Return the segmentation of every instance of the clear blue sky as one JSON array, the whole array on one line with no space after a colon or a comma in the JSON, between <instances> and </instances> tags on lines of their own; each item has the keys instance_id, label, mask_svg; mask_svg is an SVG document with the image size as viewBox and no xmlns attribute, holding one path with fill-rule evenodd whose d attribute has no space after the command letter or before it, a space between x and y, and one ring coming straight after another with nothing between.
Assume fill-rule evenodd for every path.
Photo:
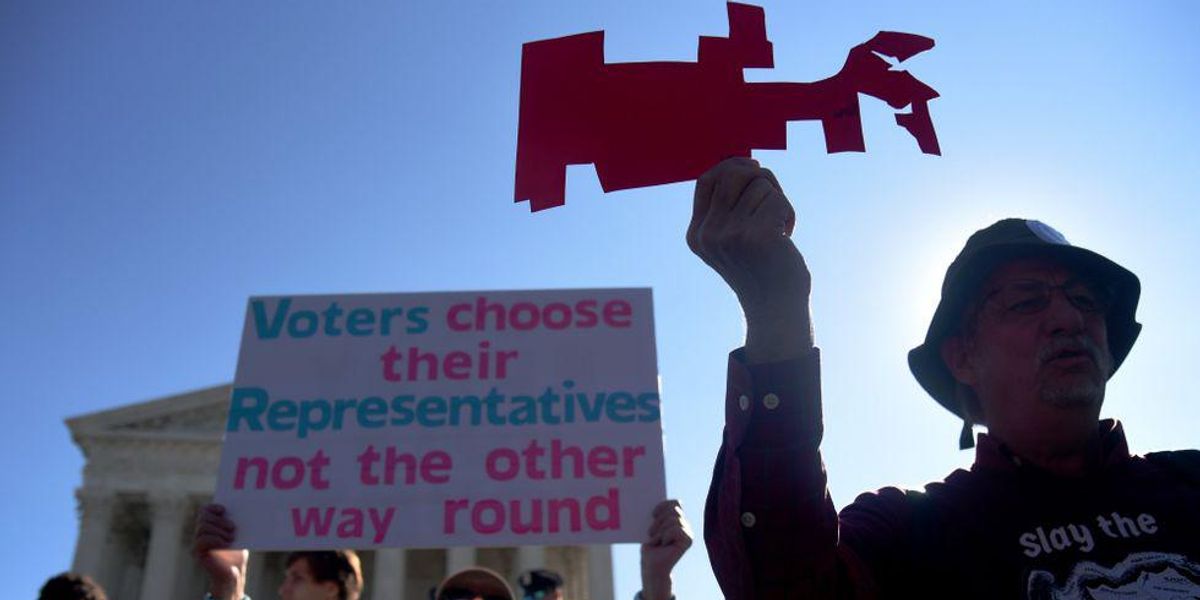
<instances>
[{"instance_id":1,"label":"clear blue sky","mask_svg":"<svg viewBox=\"0 0 1200 600\"><path fill-rule=\"evenodd\" d=\"M8 414L0 454L6 481L0 532L11 597L33 597L44 577L69 567L76 531L73 490L80 482L82 457L69 438L63 418L232 380L245 301L252 294L618 286L654 287L670 495L681 498L699 534L705 492L720 435L725 353L739 343L743 327L735 299L682 243L693 187L687 183L603 195L589 166L570 169L567 206L534 215L512 201L521 43L605 28L609 61L695 60L696 36L726 34L723 2L517 2L84 2L11 0L0 5L0 315L0 371ZM836 72L849 48L885 28L935 37L937 48L910 61L909 70L943 94L930 105L945 156L923 156L880 101L863 99L868 154L826 155L816 123L791 125L788 150L755 155L777 173L801 215L796 238L812 269L817 340L823 350L827 464L836 503L885 484L919 485L971 460L956 450L958 424L925 396L906 370L905 352L923 337L943 270L970 232L1002 216L1036 216L1126 265L1143 278L1142 337L1110 387L1106 413L1124 420L1135 451L1196 445L1200 408L1191 385L1200 348L1197 194L1200 190L1198 6L1190 2L765 3L777 69L748 75L755 80L812 81ZM680 599L718 596L700 542L677 569ZM637 551L631 544L616 552L618 597L627 598L637 589Z\"/></svg>"}]
</instances>

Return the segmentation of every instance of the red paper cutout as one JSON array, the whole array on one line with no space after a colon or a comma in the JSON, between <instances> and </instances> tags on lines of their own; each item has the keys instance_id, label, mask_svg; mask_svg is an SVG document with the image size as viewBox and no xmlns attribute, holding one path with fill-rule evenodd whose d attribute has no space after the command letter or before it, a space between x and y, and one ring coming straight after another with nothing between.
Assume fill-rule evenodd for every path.
<instances>
[{"instance_id":1,"label":"red paper cutout","mask_svg":"<svg viewBox=\"0 0 1200 600\"><path fill-rule=\"evenodd\" d=\"M766 38L763 8L730 2L728 6L729 38L700 36L698 62L604 63L602 31L527 43L523 46L515 201L529 200L532 212L565 204L565 165L594 163L605 192L694 179L725 157L750 156L751 149L786 149L786 122L796 120L822 120L828 152L865 151L858 101L859 92L879 98L898 110L911 104L911 112L896 114L897 124L912 133L923 153L941 154L926 102L939 94L906 71L896 70L878 54L903 60L933 47L933 39L907 33L882 32L851 50L842 69L831 78L809 83L745 83L742 68L773 66L772 44Z\"/></svg>"}]
</instances>

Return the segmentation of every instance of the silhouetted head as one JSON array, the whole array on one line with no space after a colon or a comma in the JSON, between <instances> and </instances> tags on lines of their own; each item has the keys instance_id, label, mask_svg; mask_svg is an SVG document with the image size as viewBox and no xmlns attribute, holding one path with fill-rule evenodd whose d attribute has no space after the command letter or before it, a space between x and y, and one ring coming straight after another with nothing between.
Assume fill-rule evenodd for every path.
<instances>
[{"instance_id":1,"label":"silhouetted head","mask_svg":"<svg viewBox=\"0 0 1200 600\"><path fill-rule=\"evenodd\" d=\"M971 445L970 423L986 424L990 432L1016 424L1025 429L1048 428L1070 423L1095 427L1106 382L1128 354L1142 327L1134 320L1141 286L1134 274L1095 252L1069 244L1059 232L1035 220L1005 219L975 233L947 270L939 303L923 344L909 352L910 369L923 387L940 404L964 420L963 448Z\"/></svg>"},{"instance_id":2,"label":"silhouetted head","mask_svg":"<svg viewBox=\"0 0 1200 600\"><path fill-rule=\"evenodd\" d=\"M438 587L435 596L435 600L515 600L515 596L508 584L499 574L489 569L481 567L470 567L452 574L445 578Z\"/></svg>"},{"instance_id":3,"label":"silhouetted head","mask_svg":"<svg viewBox=\"0 0 1200 600\"><path fill-rule=\"evenodd\" d=\"M518 582L522 589L523 600L563 600L563 593L564 581L561 575L554 571L546 569L534 569L523 573L518 577Z\"/></svg>"},{"instance_id":4,"label":"silhouetted head","mask_svg":"<svg viewBox=\"0 0 1200 600\"><path fill-rule=\"evenodd\" d=\"M87 576L73 573L63 573L49 579L41 588L38 600L107 600L107 596L100 585Z\"/></svg>"}]
</instances>

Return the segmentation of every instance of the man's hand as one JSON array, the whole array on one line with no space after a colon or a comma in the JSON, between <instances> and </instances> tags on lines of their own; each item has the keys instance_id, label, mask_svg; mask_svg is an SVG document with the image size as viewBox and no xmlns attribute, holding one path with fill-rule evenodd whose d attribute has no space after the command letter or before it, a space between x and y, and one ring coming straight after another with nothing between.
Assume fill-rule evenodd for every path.
<instances>
[{"instance_id":1,"label":"man's hand","mask_svg":"<svg viewBox=\"0 0 1200 600\"><path fill-rule=\"evenodd\" d=\"M813 346L808 307L811 279L803 258L790 239L795 223L795 213L773 174L749 158L731 158L722 162L699 178L696 185L692 218L687 233L688 246L722 277L737 295L747 321L746 353L748 363L760 363L796 358Z\"/></svg>"},{"instance_id":2,"label":"man's hand","mask_svg":"<svg viewBox=\"0 0 1200 600\"><path fill-rule=\"evenodd\" d=\"M235 524L225 516L225 508L218 504L207 504L198 511L193 548L193 552L198 563L209 577L209 591L216 600L240 600L244 595L245 582L248 554L246 550L230 549L235 537Z\"/></svg>"},{"instance_id":3,"label":"man's hand","mask_svg":"<svg viewBox=\"0 0 1200 600\"><path fill-rule=\"evenodd\" d=\"M693 537L679 502L675 500L666 500L657 504L653 512L653 522L648 531L648 540L640 546L643 600L668 600L672 598L671 571L692 544Z\"/></svg>"}]
</instances>

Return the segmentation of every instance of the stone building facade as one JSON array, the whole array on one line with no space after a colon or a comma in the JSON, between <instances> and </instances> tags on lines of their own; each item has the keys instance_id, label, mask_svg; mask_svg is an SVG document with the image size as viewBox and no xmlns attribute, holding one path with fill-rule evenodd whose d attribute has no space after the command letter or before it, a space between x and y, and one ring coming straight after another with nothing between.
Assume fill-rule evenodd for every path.
<instances>
[{"instance_id":1,"label":"stone building facade","mask_svg":"<svg viewBox=\"0 0 1200 600\"><path fill-rule=\"evenodd\" d=\"M220 453L221 433L226 420L230 386L224 385L70 418L66 423L85 458L83 482L77 493L80 523L72 570L92 575L104 586L112 600L202 599L206 580L189 554L195 511L213 496ZM483 565L507 576L515 588L516 575L525 569L546 567L562 573L568 583L568 599L613 600L611 547L604 545L590 546L535 546L488 548L459 547L444 549L387 549L361 552L366 583L363 600L426 600L432 588L448 573L472 564ZM285 552L251 553L247 593L258 600L273 598L283 578Z\"/></svg>"}]
</instances>

